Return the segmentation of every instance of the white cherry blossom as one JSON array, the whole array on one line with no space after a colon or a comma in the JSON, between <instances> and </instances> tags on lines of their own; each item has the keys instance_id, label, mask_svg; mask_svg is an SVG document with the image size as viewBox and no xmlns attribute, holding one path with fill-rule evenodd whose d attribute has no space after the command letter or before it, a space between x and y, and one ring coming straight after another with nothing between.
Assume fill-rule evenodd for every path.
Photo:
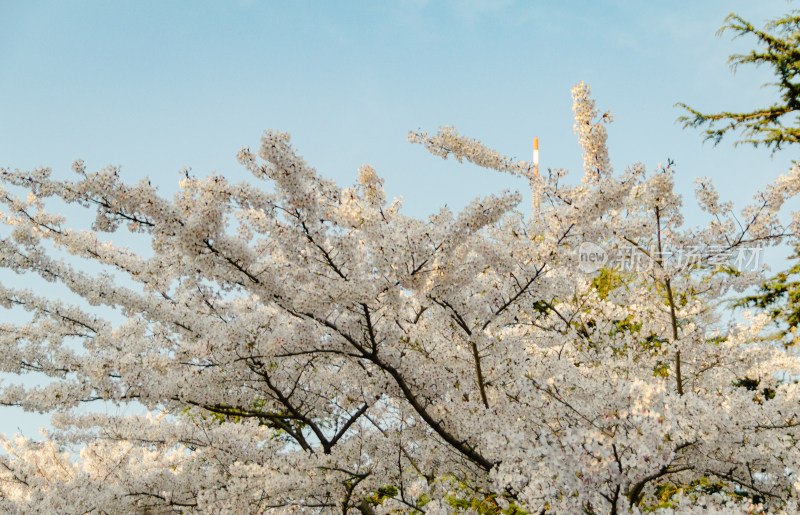
<instances>
[{"instance_id":1,"label":"white cherry blossom","mask_svg":"<svg viewBox=\"0 0 800 515\"><path fill-rule=\"evenodd\" d=\"M0 384L0 403L53 415L53 430L42 443L18 437L2 439L0 509L8 513L274 512L451 513L461 506L486 514L513 507L532 513L667 513L796 512L800 455L800 362L794 350L777 347L758 338L768 319L755 314L736 326L721 323L717 300L759 282L759 270L738 270L720 257L796 237L797 219L782 227L780 208L800 191L800 168L796 167L767 187L736 218L706 178L698 181L697 201L713 218L706 226L685 227L671 162L650 172L638 163L615 175L606 146L608 114L599 116L587 85L573 89L576 132L583 151L584 180L566 185L564 169L543 174L533 186L542 198L540 215L527 219L516 210L523 196L502 191L473 200L460 214L443 209L426 220L403 215L399 199L389 202L378 172L365 164L351 187L341 187L321 176L295 152L287 134L267 131L256 154L244 147L237 158L255 177L235 185L219 174L202 179L185 174L174 197L164 197L146 181L125 184L114 167L92 172L76 160L74 180L55 180L48 169L1 172L0 200L9 235L0 240L0 264L7 273L33 274L67 288L81 302L70 304L44 292L0 286L0 304L26 309L31 319L0 324L0 371L21 374L34 371L51 379L36 387ZM433 135L420 131L408 137L433 153L531 180L531 168L445 126ZM71 229L67 218L47 211L48 201L56 199L95 211L91 230ZM587 241L616 257L594 272L582 270L580 248ZM75 409L93 403L144 406L149 414L109 415ZM148 239L151 249L128 249L111 242L128 231ZM121 316L116 321L100 315L109 308Z\"/></svg>"}]
</instances>

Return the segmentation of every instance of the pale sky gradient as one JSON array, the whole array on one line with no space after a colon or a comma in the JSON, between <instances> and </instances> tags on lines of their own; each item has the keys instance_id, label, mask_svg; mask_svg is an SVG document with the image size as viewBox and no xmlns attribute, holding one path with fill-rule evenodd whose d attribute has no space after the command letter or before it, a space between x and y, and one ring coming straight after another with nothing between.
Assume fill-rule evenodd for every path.
<instances>
[{"instance_id":1,"label":"pale sky gradient","mask_svg":"<svg viewBox=\"0 0 800 515\"><path fill-rule=\"evenodd\" d=\"M714 36L728 12L737 12L758 25L791 9L785 0L627 1L361 1L357 2L161 1L0 1L0 168L53 167L56 176L68 177L73 159L84 158L90 171L111 164L123 164L123 178L134 182L147 175L168 192L176 187L180 168L189 167L200 177L216 171L236 181L247 177L234 158L240 146L257 147L262 130L271 128L291 133L298 152L322 173L342 184L354 183L359 165L369 163L385 178L388 197L403 197L406 213L423 216L446 204L457 210L476 196L506 188L525 190L523 181L433 157L405 141L407 131L451 125L508 155L529 160L531 137L540 136L542 166L581 172L580 150L572 130L570 88L581 79L590 85L601 110L611 109L616 121L608 128L611 160L618 171L639 160L651 169L670 158L676 162L678 188L689 204L695 176L712 176L724 199L743 207L755 191L788 169L797 152L794 148L772 156L764 149L704 144L698 130L684 130L674 121L681 113L672 105L683 101L701 110L747 109L773 102L775 89L759 87L771 78L769 70L742 68L733 76L727 65L727 55L751 48L752 40ZM13 432L17 426L29 434L44 419L0 413L0 431ZM688 209L688 223L699 210Z\"/></svg>"}]
</instances>

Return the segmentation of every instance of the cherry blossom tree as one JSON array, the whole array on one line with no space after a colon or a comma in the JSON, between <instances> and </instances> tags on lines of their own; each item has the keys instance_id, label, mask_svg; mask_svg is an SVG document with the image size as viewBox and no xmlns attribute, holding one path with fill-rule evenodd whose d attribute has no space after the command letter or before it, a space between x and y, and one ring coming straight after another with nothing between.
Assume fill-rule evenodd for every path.
<instances>
[{"instance_id":1,"label":"cherry blossom tree","mask_svg":"<svg viewBox=\"0 0 800 515\"><path fill-rule=\"evenodd\" d=\"M76 161L76 180L56 180L48 169L2 172L1 197L10 234L0 241L0 266L63 285L82 300L74 305L39 292L1 287L0 300L29 311L30 319L0 327L3 372L45 374L51 381L34 387L3 384L0 403L51 414L54 428L43 442L4 437L5 454L0 457L0 509L7 513L276 512L445 513L460 509L481 513L588 513L792 510L799 494L800 386L794 381L800 365L796 354L757 338L767 319L756 315L740 325L722 323L716 301L760 282L757 268L737 266L737 256L796 236L800 215L784 227L778 214L784 201L800 192L800 167L795 166L758 194L738 216L705 179L697 180L697 199L712 221L705 226L685 228L671 164L649 173L641 163L615 174L607 154L605 125L612 116L599 114L586 85L573 89L576 131L583 149L584 177L570 184L565 170L552 170L531 182L542 207L528 219L516 210L522 195L506 191L476 199L457 215L445 208L424 220L403 215L400 200L388 201L382 180L370 166L360 168L356 185L343 188L321 176L295 153L286 134L266 132L257 155L245 147L237 157L256 180L233 185L222 176L186 177L170 200L145 181L126 185L113 167L92 173ZM531 180L532 164L514 161L447 126L435 133L411 133L409 139L434 153ZM95 211L92 230L72 230L64 217L45 210L47 199L57 199ZM90 402L145 406L148 415L105 415L76 409ZM108 236L128 232L147 238L152 249L131 250L114 244ZM103 318L96 307L116 310L123 323Z\"/></svg>"}]
</instances>

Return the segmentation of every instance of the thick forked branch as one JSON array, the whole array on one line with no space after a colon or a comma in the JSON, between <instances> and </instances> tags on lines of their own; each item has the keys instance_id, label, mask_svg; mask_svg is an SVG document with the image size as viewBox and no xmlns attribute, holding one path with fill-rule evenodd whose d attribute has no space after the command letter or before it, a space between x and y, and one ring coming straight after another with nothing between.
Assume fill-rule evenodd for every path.
<instances>
[{"instance_id":1,"label":"thick forked branch","mask_svg":"<svg viewBox=\"0 0 800 515\"><path fill-rule=\"evenodd\" d=\"M455 309L451 304L444 300L431 297L431 300L440 306L450 310L452 319L461 327L470 339L470 346L475 366L476 378L483 405L489 409L488 399L486 393L485 379L482 371L480 355L476 343L472 338L473 333L464 319Z\"/></svg>"},{"instance_id":2,"label":"thick forked branch","mask_svg":"<svg viewBox=\"0 0 800 515\"><path fill-rule=\"evenodd\" d=\"M642 494L645 487L649 482L664 476L693 469L693 466L687 465L673 466L672 464L668 464L652 474L646 476L639 481L630 486L626 494L630 502L635 505L640 503L642 499ZM677 446L673 452L677 453L696 444L696 441L692 441Z\"/></svg>"},{"instance_id":3,"label":"thick forked branch","mask_svg":"<svg viewBox=\"0 0 800 515\"><path fill-rule=\"evenodd\" d=\"M362 357L390 375L402 392L404 397L415 411L435 433L462 455L479 466L486 471L491 470L494 464L482 455L475 449L446 430L441 422L434 419L413 391L408 383L399 370L379 358L377 354L370 351L355 339L332 322L317 317L311 313L303 313L304 316L333 330L357 350ZM370 342L371 347L373 342Z\"/></svg>"}]
</instances>

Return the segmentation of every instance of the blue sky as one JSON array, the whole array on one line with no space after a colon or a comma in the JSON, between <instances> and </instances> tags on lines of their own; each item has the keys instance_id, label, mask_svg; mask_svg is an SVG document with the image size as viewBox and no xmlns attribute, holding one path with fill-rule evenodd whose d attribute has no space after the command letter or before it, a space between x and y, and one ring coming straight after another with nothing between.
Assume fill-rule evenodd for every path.
<instances>
[{"instance_id":1,"label":"blue sky","mask_svg":"<svg viewBox=\"0 0 800 515\"><path fill-rule=\"evenodd\" d=\"M529 160L531 137L540 136L542 166L581 172L580 150L572 130L570 88L581 79L591 85L600 110L611 109L616 121L608 128L611 159L618 172L637 160L652 168L670 158L676 162L678 188L690 203L695 175L712 176L724 197L742 206L756 190L785 171L795 157L793 149L772 156L764 149L703 144L700 132L676 125L678 101L704 111L747 109L773 102L775 89L759 87L771 78L769 70L741 68L734 76L727 66L727 55L751 48L752 40L714 36L728 12L737 12L758 25L791 9L784 0L632 1L514 1L510 0L299 2L0 1L0 168L52 167L56 176L69 177L72 160L82 157L90 169L122 164L124 179L136 181L147 175L167 191L175 189L182 166L201 176L216 171L236 181L247 177L234 158L240 146L257 147L262 130L271 128L291 133L298 152L322 173L344 184L354 183L359 165L369 163L385 178L388 197L403 197L406 213L423 216L446 204L458 210L475 196L507 188L526 189L522 181L433 157L405 141L407 131L451 125L508 155ZM686 220L691 224L699 211L690 208Z\"/></svg>"},{"instance_id":2,"label":"blue sky","mask_svg":"<svg viewBox=\"0 0 800 515\"><path fill-rule=\"evenodd\" d=\"M269 128L290 132L300 153L322 173L344 184L353 183L358 166L369 162L385 177L389 196L402 196L408 213L423 215L446 203L457 209L479 193L525 185L470 167L444 163L405 141L408 130L450 124L507 154L528 159L531 137L541 137L542 165L580 171L579 148L572 130L570 87L581 79L591 85L600 109L610 109L617 119L608 131L612 160L619 171L635 160L653 167L670 157L676 161L681 190L690 193L694 176L705 175L715 178L724 196L744 203L755 189L785 170L793 156L788 151L771 158L766 150L704 145L698 131L680 129L674 104L680 100L703 110L746 108L771 102L773 90L759 88L770 76L768 70L742 69L734 76L726 64L727 54L747 49L751 41L714 35L731 10L760 23L791 8L784 0L673 2L609 1L519 2L498 0L362 2L115 2L100 1L0 2L0 167L52 166L56 174L67 176L71 162L80 156L92 170L110 164L123 164L124 177L137 180L146 174L169 190L177 184L177 170L189 165L198 176L216 171L233 178L245 176L234 155L242 145L257 146L262 131Z\"/></svg>"}]
</instances>

